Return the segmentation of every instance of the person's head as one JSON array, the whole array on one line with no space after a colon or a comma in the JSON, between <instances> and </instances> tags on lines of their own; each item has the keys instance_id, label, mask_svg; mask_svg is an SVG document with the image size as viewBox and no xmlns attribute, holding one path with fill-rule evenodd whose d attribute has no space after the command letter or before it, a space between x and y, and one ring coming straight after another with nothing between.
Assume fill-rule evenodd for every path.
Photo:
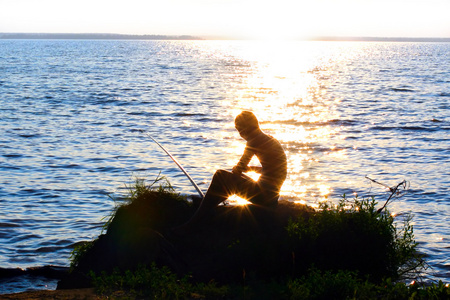
<instances>
[{"instance_id":1,"label":"person's head","mask_svg":"<svg viewBox=\"0 0 450 300\"><path fill-rule=\"evenodd\" d=\"M242 138L243 138L247 140L260 131L259 123L256 117L252 112L248 111L243 111L236 117L235 122L235 126Z\"/></svg>"}]
</instances>

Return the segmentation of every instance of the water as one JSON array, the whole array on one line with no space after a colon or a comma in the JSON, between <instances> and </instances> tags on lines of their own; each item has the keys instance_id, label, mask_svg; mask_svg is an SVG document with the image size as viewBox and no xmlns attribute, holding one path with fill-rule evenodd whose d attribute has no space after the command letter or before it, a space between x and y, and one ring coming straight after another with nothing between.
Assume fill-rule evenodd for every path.
<instances>
[{"instance_id":1,"label":"water","mask_svg":"<svg viewBox=\"0 0 450 300\"><path fill-rule=\"evenodd\" d=\"M450 281L450 236L449 155L450 43L269 42L227 41L88 41L0 40L0 122L2 133L0 137L0 267L9 268L51 265L68 266L70 253L75 243L97 237L106 216L115 205L109 194L122 195L126 184L131 184L137 176L152 181L160 172L183 194L195 194L195 190L173 162L140 130L144 130L168 148L205 191L212 175L217 168L230 169L238 160L245 144L234 129L233 119L243 109L251 109L259 118L263 129L280 140L286 150L289 164L288 178L283 188L283 198L303 201L312 206L325 199L338 200L342 194L376 195L381 205L389 196L381 186L370 182L365 175L391 186L405 179L410 182L409 193L388 205L390 211L399 215L412 211L415 236L431 267L426 274L430 280ZM30 289L28 278L14 282L3 282L0 293ZM54 282L35 281L35 288L54 288Z\"/></svg>"}]
</instances>

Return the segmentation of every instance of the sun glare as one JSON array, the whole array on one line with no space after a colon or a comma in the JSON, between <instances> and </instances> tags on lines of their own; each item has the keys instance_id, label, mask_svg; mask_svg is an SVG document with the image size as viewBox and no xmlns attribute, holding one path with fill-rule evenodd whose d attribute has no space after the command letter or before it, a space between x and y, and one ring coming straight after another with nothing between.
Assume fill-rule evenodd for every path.
<instances>
[{"instance_id":1,"label":"sun glare","mask_svg":"<svg viewBox=\"0 0 450 300\"><path fill-rule=\"evenodd\" d=\"M229 204L234 205L247 205L252 203L248 201L247 200L236 195L234 195L228 198Z\"/></svg>"},{"instance_id":2,"label":"sun glare","mask_svg":"<svg viewBox=\"0 0 450 300\"><path fill-rule=\"evenodd\" d=\"M338 137L342 128L329 121L341 119L339 107L343 99L332 97L328 92L330 86L334 85L333 68L346 62L356 55L361 55L361 48L357 44L350 48L338 42L325 48L320 42L280 41L236 41L230 42L216 41L201 50L208 51L207 55L226 61L231 68L230 73L239 78L235 87L228 90L230 94L229 101L223 101L224 115L234 117L243 110L253 111L259 119L262 130L278 139L285 149L288 161L288 176L280 192L282 198L315 202L326 201L333 191L328 179L322 175L320 169L316 168L322 158L331 159L337 162L348 159L348 150L337 147L330 141ZM230 139L229 147L224 148L226 168L231 169L236 163L245 148L245 142L234 129L234 122L231 121L223 130L224 139ZM235 196L229 200L236 204L245 204L249 202ZM260 165L255 157L249 165ZM235 134L232 139L229 134Z\"/></svg>"},{"instance_id":3,"label":"sun glare","mask_svg":"<svg viewBox=\"0 0 450 300\"><path fill-rule=\"evenodd\" d=\"M243 110L251 110L256 114L261 123L261 127L265 132L274 136L284 145L288 160L288 176L281 190L282 197L298 199L313 199L313 201L326 201L332 190L326 178L319 173L314 176L310 176L311 167L318 163L321 156L326 155L336 160L342 160L347 159L347 150L337 149L334 145L324 146L324 150L317 155L314 145L327 145L332 137L340 133L341 128L326 124L331 120L340 118L338 107L342 99L331 98L327 93L327 84L333 84L329 69L352 55L351 53L342 54L341 49L325 49L314 43L287 41L280 42L260 41L243 41L235 43L235 47L231 47L227 57L232 57L241 64L246 66L242 82L234 92L234 104L228 114L236 114ZM228 151L230 159L227 163L232 167L243 152L245 145L236 132L236 140ZM246 200L235 196L230 199L233 203L246 204ZM251 162L251 165L260 165L257 160Z\"/></svg>"}]
</instances>

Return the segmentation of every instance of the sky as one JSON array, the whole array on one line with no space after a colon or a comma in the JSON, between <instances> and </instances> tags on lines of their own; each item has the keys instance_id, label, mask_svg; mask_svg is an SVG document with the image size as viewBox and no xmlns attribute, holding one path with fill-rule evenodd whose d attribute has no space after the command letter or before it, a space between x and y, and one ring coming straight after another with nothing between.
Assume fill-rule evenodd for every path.
<instances>
[{"instance_id":1,"label":"sky","mask_svg":"<svg viewBox=\"0 0 450 300\"><path fill-rule=\"evenodd\" d=\"M33 33L99 33L175 35L191 35L205 37L218 36L242 38L299 38L319 36L410 37L450 37L450 0L261 0L0 0L0 32L16 33L20 32Z\"/></svg>"}]
</instances>

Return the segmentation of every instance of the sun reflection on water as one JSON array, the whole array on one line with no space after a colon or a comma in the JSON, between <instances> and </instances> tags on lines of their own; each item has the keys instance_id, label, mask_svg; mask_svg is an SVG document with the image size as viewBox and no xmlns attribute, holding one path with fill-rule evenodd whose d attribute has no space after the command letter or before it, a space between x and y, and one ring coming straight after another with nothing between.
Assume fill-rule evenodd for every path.
<instances>
[{"instance_id":1,"label":"sun reflection on water","mask_svg":"<svg viewBox=\"0 0 450 300\"><path fill-rule=\"evenodd\" d=\"M331 185L327 184L327 179L314 171L315 177L310 176L311 170L318 161L317 148L327 148L322 154L332 156L336 160L346 159L346 150L330 147L327 143L331 137L337 135L341 129L329 125L330 120L340 119L339 113L336 108L340 103L342 99L334 99L327 95L327 85L332 84L333 79L328 70L331 66L338 64L345 56L341 51L319 47L313 43L290 42L288 47L282 43L258 42L242 42L236 48L231 48L227 57L239 62L234 65L247 65L247 71L241 79L242 85L233 92L233 104L227 103L225 107L228 111L228 115L236 116L241 110L252 110L260 120L262 129L279 140L284 147L288 158L288 176L281 190L281 195L298 199L313 198L317 201L325 201L332 191ZM235 139L231 144L231 148L226 150L230 155L227 165L231 168L244 150L245 144L236 133ZM259 163L252 160L251 164Z\"/></svg>"}]
</instances>

